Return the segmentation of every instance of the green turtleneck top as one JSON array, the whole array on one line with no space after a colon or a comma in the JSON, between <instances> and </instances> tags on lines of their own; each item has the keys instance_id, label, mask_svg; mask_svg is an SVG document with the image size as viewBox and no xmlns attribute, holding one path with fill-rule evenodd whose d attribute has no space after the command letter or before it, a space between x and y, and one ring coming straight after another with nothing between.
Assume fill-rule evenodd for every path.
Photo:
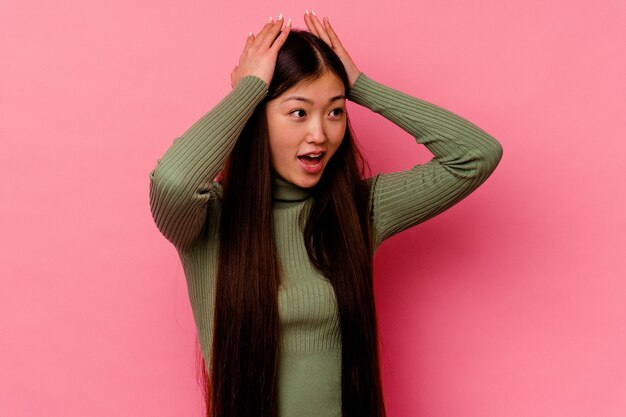
<instances>
[{"instance_id":1,"label":"green turtleneck top","mask_svg":"<svg viewBox=\"0 0 626 417\"><path fill-rule=\"evenodd\" d=\"M190 300L205 362L211 364L212 331L221 193L221 185L214 180L253 110L267 95L268 87L264 81L254 76L247 76L223 99L173 143L150 174L150 204L153 217L161 233L175 246L183 266ZM502 158L502 148L497 141L472 123L440 107L384 86L360 73L347 98L383 116L413 136L418 144L424 144L434 156L430 161L404 171L374 176L371 180L370 210L376 247L385 239L436 215L460 201L487 179ZM274 231L283 280L278 295L281 335L279 358L278 394L279 417L341 417L341 339L336 302L332 285L316 271L310 262L298 224L298 215L309 198L308 191L277 177L274 181Z\"/></svg>"}]
</instances>

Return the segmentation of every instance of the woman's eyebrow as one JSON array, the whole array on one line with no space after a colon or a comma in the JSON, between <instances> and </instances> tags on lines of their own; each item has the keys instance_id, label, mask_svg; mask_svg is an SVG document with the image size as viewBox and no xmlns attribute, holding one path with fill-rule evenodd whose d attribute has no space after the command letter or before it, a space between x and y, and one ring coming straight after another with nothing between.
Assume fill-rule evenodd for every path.
<instances>
[{"instance_id":1,"label":"woman's eyebrow","mask_svg":"<svg viewBox=\"0 0 626 417\"><path fill-rule=\"evenodd\" d=\"M307 98L300 96L290 96L281 101L281 104L285 102L290 100L294 100L306 102L311 104L315 103L311 100ZM341 99L345 99L345 95L339 95L332 97L329 101L329 103Z\"/></svg>"}]
</instances>

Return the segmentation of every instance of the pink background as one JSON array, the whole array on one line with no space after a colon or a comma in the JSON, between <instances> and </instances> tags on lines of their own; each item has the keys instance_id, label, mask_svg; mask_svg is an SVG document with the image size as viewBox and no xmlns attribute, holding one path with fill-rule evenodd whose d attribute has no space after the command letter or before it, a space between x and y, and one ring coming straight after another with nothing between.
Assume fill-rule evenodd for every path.
<instances>
[{"instance_id":1,"label":"pink background","mask_svg":"<svg viewBox=\"0 0 626 417\"><path fill-rule=\"evenodd\" d=\"M229 76L249 31L256 31L269 16L282 12L301 28L305 6L328 16L360 69L377 81L442 106L476 123L503 143L504 158L493 176L470 197L440 216L387 241L376 254L376 290L383 349L384 386L390 417L623 416L626 409L626 296L624 155L626 136L625 4L622 0L592 2L496 0L410 2L402 0L303 3L279 0L259 7L258 2L142 1L4 1L0 5L0 136L0 231L0 416L199 416L202 408L195 378L195 331L181 267L173 247L157 231L148 208L148 176L156 161L179 135L230 91ZM353 124L374 172L400 170L430 158L430 154L389 121L351 103Z\"/></svg>"}]
</instances>

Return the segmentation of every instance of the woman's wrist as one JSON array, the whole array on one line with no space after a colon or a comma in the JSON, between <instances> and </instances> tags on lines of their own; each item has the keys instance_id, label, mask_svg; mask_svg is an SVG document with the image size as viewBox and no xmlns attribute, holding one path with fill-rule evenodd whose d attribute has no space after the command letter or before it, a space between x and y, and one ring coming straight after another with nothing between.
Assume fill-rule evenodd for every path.
<instances>
[{"instance_id":1,"label":"woman's wrist","mask_svg":"<svg viewBox=\"0 0 626 417\"><path fill-rule=\"evenodd\" d=\"M354 86L361 72L355 67L354 69L347 73L350 86L350 88L351 90Z\"/></svg>"}]
</instances>

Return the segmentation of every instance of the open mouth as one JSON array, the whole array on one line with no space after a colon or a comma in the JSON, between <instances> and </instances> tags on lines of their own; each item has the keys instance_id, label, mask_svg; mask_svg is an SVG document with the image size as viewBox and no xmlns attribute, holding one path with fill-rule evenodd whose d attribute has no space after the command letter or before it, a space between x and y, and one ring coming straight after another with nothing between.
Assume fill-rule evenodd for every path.
<instances>
[{"instance_id":1,"label":"open mouth","mask_svg":"<svg viewBox=\"0 0 626 417\"><path fill-rule=\"evenodd\" d=\"M307 174L318 175L322 170L323 164L322 162L325 152L320 152L316 153L311 153L303 155L298 156L298 158L302 167Z\"/></svg>"},{"instance_id":2,"label":"open mouth","mask_svg":"<svg viewBox=\"0 0 626 417\"><path fill-rule=\"evenodd\" d=\"M323 153L320 153L316 154L311 154L299 156L298 159L304 164L310 166L314 166L320 163L323 155Z\"/></svg>"}]
</instances>

